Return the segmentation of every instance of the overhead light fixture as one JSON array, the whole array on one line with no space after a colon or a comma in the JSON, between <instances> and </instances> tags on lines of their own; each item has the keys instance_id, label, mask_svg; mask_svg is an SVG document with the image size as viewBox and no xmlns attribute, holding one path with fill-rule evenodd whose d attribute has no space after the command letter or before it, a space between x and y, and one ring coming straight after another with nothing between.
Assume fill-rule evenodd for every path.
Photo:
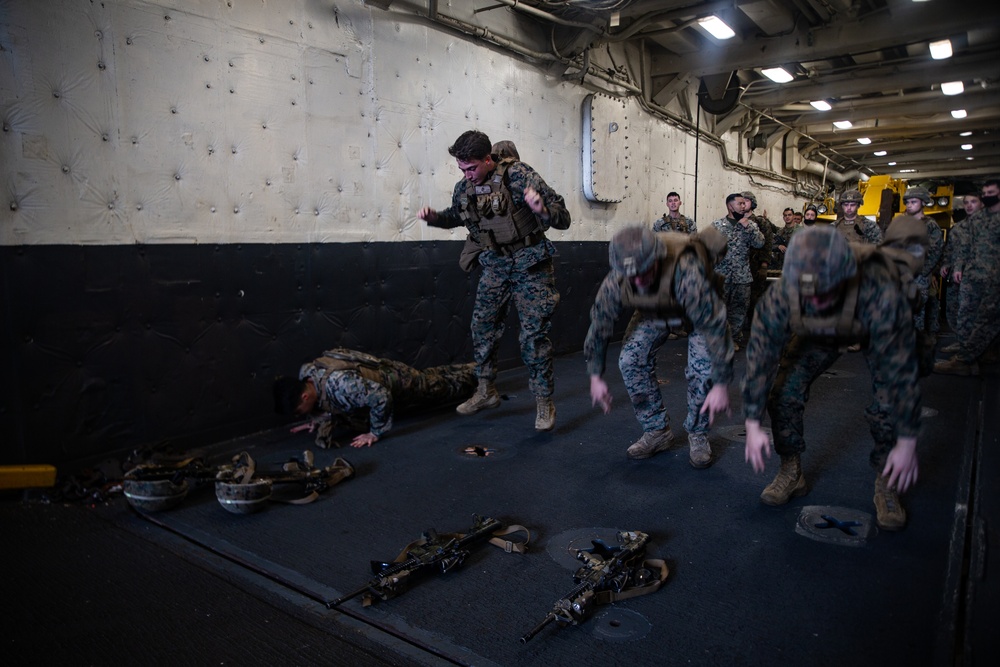
<instances>
[{"instance_id":1,"label":"overhead light fixture","mask_svg":"<svg viewBox=\"0 0 1000 667\"><path fill-rule=\"evenodd\" d=\"M874 151L873 155L878 157L882 157L887 155L887 151L883 150L879 150L881 151Z\"/></svg>"},{"instance_id":2,"label":"overhead light fixture","mask_svg":"<svg viewBox=\"0 0 1000 667\"><path fill-rule=\"evenodd\" d=\"M871 143L871 139L867 137L861 137L856 139L858 143L862 144L863 145L867 145Z\"/></svg>"},{"instance_id":3,"label":"overhead light fixture","mask_svg":"<svg viewBox=\"0 0 1000 667\"><path fill-rule=\"evenodd\" d=\"M932 59L939 60L950 58L952 55L952 45L949 39L945 39L929 43L929 47Z\"/></svg>"},{"instance_id":4,"label":"overhead light fixture","mask_svg":"<svg viewBox=\"0 0 1000 667\"><path fill-rule=\"evenodd\" d=\"M795 78L782 67L776 67L772 68L765 68L761 70L762 74L771 80L777 83L786 83L791 81Z\"/></svg>"},{"instance_id":5,"label":"overhead light fixture","mask_svg":"<svg viewBox=\"0 0 1000 667\"><path fill-rule=\"evenodd\" d=\"M940 84L942 93L949 96L964 93L964 85L962 81L953 81Z\"/></svg>"},{"instance_id":6,"label":"overhead light fixture","mask_svg":"<svg viewBox=\"0 0 1000 667\"><path fill-rule=\"evenodd\" d=\"M917 170L913 169L901 169L900 168L899 173L913 173Z\"/></svg>"},{"instance_id":7,"label":"overhead light fixture","mask_svg":"<svg viewBox=\"0 0 1000 667\"><path fill-rule=\"evenodd\" d=\"M839 129L850 129L853 125L851 121L847 120L840 121L836 121L832 124Z\"/></svg>"},{"instance_id":8,"label":"overhead light fixture","mask_svg":"<svg viewBox=\"0 0 1000 667\"><path fill-rule=\"evenodd\" d=\"M960 133L959 137L960 136L965 137L970 136L972 135L972 131L967 131Z\"/></svg>"},{"instance_id":9,"label":"overhead light fixture","mask_svg":"<svg viewBox=\"0 0 1000 667\"><path fill-rule=\"evenodd\" d=\"M827 102L823 100L818 100L810 102L811 106L818 110L823 111L828 111L832 109L832 106Z\"/></svg>"},{"instance_id":10,"label":"overhead light fixture","mask_svg":"<svg viewBox=\"0 0 1000 667\"><path fill-rule=\"evenodd\" d=\"M973 146L972 144L964 144L962 145L961 146L962 150L970 150L974 147Z\"/></svg>"},{"instance_id":11,"label":"overhead light fixture","mask_svg":"<svg viewBox=\"0 0 1000 667\"><path fill-rule=\"evenodd\" d=\"M965 109L958 109L956 110L952 110L951 113L952 117L958 119L967 118L967 113Z\"/></svg>"},{"instance_id":12,"label":"overhead light fixture","mask_svg":"<svg viewBox=\"0 0 1000 667\"><path fill-rule=\"evenodd\" d=\"M886 163L889 166L896 166L897 163L894 161Z\"/></svg>"},{"instance_id":13,"label":"overhead light fixture","mask_svg":"<svg viewBox=\"0 0 1000 667\"><path fill-rule=\"evenodd\" d=\"M726 40L735 36L735 32L727 24L714 15L709 17L698 20L698 24L714 37L720 40Z\"/></svg>"},{"instance_id":14,"label":"overhead light fixture","mask_svg":"<svg viewBox=\"0 0 1000 667\"><path fill-rule=\"evenodd\" d=\"M969 160L974 160L974 157L970 156L968 156L964 159Z\"/></svg>"}]
</instances>

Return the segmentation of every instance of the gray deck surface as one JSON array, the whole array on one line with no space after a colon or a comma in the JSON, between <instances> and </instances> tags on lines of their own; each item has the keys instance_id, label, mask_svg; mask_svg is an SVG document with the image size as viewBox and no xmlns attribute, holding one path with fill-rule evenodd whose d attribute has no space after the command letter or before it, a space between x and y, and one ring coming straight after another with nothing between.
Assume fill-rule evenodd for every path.
<instances>
[{"instance_id":1,"label":"gray deck surface","mask_svg":"<svg viewBox=\"0 0 1000 667\"><path fill-rule=\"evenodd\" d=\"M615 405L609 417L592 408L581 354L556 360L557 429L546 435L533 431L534 405L522 368L503 373L497 386L506 399L500 408L461 418L449 410L397 420L396 428L373 448L317 450L309 434L275 430L215 446L204 452L219 461L245 449L262 465L278 464L310 448L321 466L343 455L358 473L307 506L271 503L260 513L238 517L221 509L209 484L194 489L176 509L142 517L121 498L97 508L5 501L0 506L8 555L3 650L18 664L435 664L520 665L661 664L710 665L992 665L999 642L985 620L996 617L998 585L986 563L998 537L988 518L996 515L1000 405L997 377L971 378L932 376L923 380L925 414L919 484L903 499L910 515L907 530L889 534L874 528L873 473L866 462L871 443L863 412L871 397L868 373L861 354L846 354L814 385L806 419L808 449L802 461L812 491L781 508L764 507L757 498L778 467L773 457L765 474L756 476L743 460L739 392L733 386L734 411L713 429L714 466L702 471L689 466L683 429L685 340L667 343L659 361L663 392L679 445L645 462L628 461L623 451L640 433L612 356L608 376ZM551 625L526 645L518 642L573 585L571 549L592 536L613 541L616 530L640 530L651 535L647 556L666 559L671 574L660 592L604 607L580 627ZM486 546L476 549L460 570L423 580L403 596L365 608L355 599L332 611L323 604L367 582L370 560L389 560L425 530L466 532L476 512L530 528L533 548L523 556ZM796 530L803 508L819 506L872 527L866 538L851 545L810 539ZM461 450L478 445L496 450L489 458L470 457Z\"/></svg>"}]
</instances>

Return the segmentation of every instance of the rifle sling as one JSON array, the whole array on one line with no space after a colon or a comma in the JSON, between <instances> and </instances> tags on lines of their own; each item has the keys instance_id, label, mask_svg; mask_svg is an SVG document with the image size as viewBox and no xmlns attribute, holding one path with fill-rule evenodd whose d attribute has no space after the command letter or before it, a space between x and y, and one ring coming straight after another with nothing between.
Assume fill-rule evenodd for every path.
<instances>
[{"instance_id":1,"label":"rifle sling","mask_svg":"<svg viewBox=\"0 0 1000 667\"><path fill-rule=\"evenodd\" d=\"M667 578L669 571L665 561L661 559L648 559L643 561L641 566L659 574L659 578L645 585L628 588L619 592L605 590L595 593L595 604L601 605L656 592Z\"/></svg>"},{"instance_id":2,"label":"rifle sling","mask_svg":"<svg viewBox=\"0 0 1000 667\"><path fill-rule=\"evenodd\" d=\"M523 554L526 550L530 537L530 530L520 525L512 525L496 531L488 542L504 550L508 553L513 552ZM409 559L409 554L414 548L425 546L428 542L427 538L422 537L407 545L392 562L400 563ZM446 543L452 540L458 541L465 537L465 534L457 533L447 533L445 534L438 534L439 542ZM525 535L524 541L514 541L503 539L505 537L522 531Z\"/></svg>"}]
</instances>

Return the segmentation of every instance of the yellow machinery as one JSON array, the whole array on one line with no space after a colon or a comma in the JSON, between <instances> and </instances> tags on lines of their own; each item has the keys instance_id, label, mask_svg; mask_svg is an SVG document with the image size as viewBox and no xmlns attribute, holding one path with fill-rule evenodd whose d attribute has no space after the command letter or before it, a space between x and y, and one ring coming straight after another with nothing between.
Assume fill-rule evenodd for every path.
<instances>
[{"instance_id":1,"label":"yellow machinery","mask_svg":"<svg viewBox=\"0 0 1000 667\"><path fill-rule=\"evenodd\" d=\"M876 175L865 181L860 182L858 188L863 196L863 202L859 209L859 215L874 218L883 230L896 215L905 211L902 197L910 185L923 185L923 183L911 183L903 179L896 179L886 175ZM932 193L933 204L924 208L924 213L936 220L943 230L948 230L953 224L952 212L954 185L930 183L926 188ZM831 197L826 197L819 206L820 210L819 219L833 222L838 216L836 201Z\"/></svg>"}]
</instances>

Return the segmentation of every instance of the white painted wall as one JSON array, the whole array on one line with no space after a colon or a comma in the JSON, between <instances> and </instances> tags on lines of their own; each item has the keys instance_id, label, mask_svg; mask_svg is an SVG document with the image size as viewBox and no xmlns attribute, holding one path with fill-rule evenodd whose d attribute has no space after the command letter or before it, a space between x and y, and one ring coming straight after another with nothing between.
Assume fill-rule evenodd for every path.
<instances>
[{"instance_id":1,"label":"white painted wall","mask_svg":"<svg viewBox=\"0 0 1000 667\"><path fill-rule=\"evenodd\" d=\"M630 184L626 200L615 204L591 203L582 195L582 101L592 91L548 74L540 67L446 31L410 14L369 9L357 0L335 3L312 0L103 0L0 0L0 185L0 244L271 243L462 239L465 231L428 229L415 215L423 205L445 208L459 173L446 149L462 131L474 128L517 144L521 154L566 200L575 222L568 231L550 233L554 240L606 240L622 225L653 220L663 213L666 193L676 189L701 227L722 215L727 193L752 188L773 218L794 201L787 183L724 168L718 147L703 141L698 151L697 212L695 207L695 138L628 101ZM757 168L777 168L780 152L746 157ZM730 161L739 154L737 134L725 137Z\"/></svg>"}]
</instances>

